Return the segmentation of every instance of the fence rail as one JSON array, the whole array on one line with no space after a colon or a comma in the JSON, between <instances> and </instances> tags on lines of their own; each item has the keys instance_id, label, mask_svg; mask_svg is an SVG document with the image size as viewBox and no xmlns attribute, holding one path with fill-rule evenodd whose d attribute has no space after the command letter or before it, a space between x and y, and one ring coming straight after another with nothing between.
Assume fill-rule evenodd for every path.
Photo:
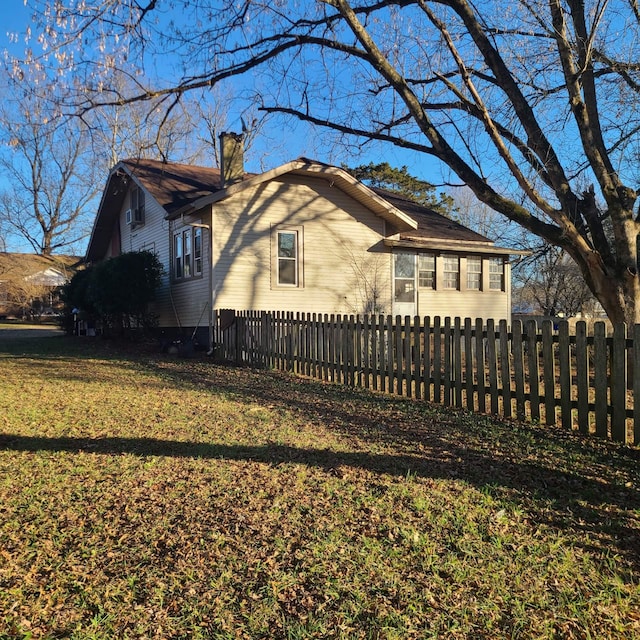
<instances>
[{"instance_id":1,"label":"fence rail","mask_svg":"<svg viewBox=\"0 0 640 640\"><path fill-rule=\"evenodd\" d=\"M640 407L635 407L634 398L640 391L640 377L632 374L640 369L640 329L637 324L627 333L626 324L615 325L608 334L605 323L597 322L589 333L585 322L578 322L573 333L565 320L555 325L547 319L539 328L534 320L514 323L452 318L320 315L278 312L236 312L225 310L217 313L215 332L217 357L240 364L286 370L317 378L501 416L527 419L621 442L640 444Z\"/></svg>"}]
</instances>

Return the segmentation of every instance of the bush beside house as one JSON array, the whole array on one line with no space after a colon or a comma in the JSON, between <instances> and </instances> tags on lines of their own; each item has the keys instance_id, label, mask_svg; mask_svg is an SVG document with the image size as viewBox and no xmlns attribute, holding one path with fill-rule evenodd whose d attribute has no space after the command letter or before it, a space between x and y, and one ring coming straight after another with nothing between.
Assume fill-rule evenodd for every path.
<instances>
[{"instance_id":1,"label":"bush beside house","mask_svg":"<svg viewBox=\"0 0 640 640\"><path fill-rule=\"evenodd\" d=\"M160 283L163 269L155 254L146 251L122 254L93 265L78 273L74 277L63 289L64 311L62 322L63 328L69 333L86 333L90 330L105 335L125 335L134 332L147 331L156 326L156 318L149 310L149 305L155 298L156 291Z\"/></svg>"}]
</instances>

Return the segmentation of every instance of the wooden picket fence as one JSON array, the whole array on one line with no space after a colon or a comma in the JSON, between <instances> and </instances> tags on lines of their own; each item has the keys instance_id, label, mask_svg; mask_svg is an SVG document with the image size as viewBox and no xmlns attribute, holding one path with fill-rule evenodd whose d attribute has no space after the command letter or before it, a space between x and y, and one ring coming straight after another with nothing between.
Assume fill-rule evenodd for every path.
<instances>
[{"instance_id":1,"label":"wooden picket fence","mask_svg":"<svg viewBox=\"0 0 640 640\"><path fill-rule=\"evenodd\" d=\"M237 312L225 310L216 314L215 338L217 358L239 364L285 370L327 381L331 381L522 420L528 419L626 443L640 443L640 407L635 407L634 398L640 391L640 376L634 376L632 371L640 371L640 350L633 347L640 342L640 324L628 332L625 324L615 325L609 333L604 322L596 322L589 333L585 322L578 322L572 333L566 320L556 325L546 319L539 328L534 320L512 323L465 319L376 316L351 316L269 312Z\"/></svg>"}]
</instances>

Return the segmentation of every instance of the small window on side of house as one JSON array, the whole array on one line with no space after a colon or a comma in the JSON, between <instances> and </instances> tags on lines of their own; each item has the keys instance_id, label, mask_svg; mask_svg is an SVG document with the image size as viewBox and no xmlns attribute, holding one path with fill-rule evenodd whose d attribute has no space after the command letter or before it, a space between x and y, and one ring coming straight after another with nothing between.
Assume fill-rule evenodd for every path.
<instances>
[{"instance_id":1,"label":"small window on side of house","mask_svg":"<svg viewBox=\"0 0 640 640\"><path fill-rule=\"evenodd\" d=\"M489 260L489 289L496 291L505 291L504 266L504 260L500 257L491 257Z\"/></svg>"},{"instance_id":2,"label":"small window on side of house","mask_svg":"<svg viewBox=\"0 0 640 640\"><path fill-rule=\"evenodd\" d=\"M184 274L183 265L183 238L182 233L178 233L174 235L174 277L177 279L183 278Z\"/></svg>"},{"instance_id":3,"label":"small window on side of house","mask_svg":"<svg viewBox=\"0 0 640 640\"><path fill-rule=\"evenodd\" d=\"M459 273L460 275L459 258L457 255L445 255L443 258L443 289L459 289Z\"/></svg>"},{"instance_id":4,"label":"small window on side of house","mask_svg":"<svg viewBox=\"0 0 640 640\"><path fill-rule=\"evenodd\" d=\"M192 273L192 240L191 229L183 231L183 272L185 278L191 277Z\"/></svg>"},{"instance_id":5,"label":"small window on side of house","mask_svg":"<svg viewBox=\"0 0 640 640\"><path fill-rule=\"evenodd\" d=\"M132 224L137 226L145 224L145 194L143 190L137 187L133 187L131 191L131 208Z\"/></svg>"},{"instance_id":6,"label":"small window on side of house","mask_svg":"<svg viewBox=\"0 0 640 640\"><path fill-rule=\"evenodd\" d=\"M435 259L435 254L431 253L422 253L418 255L418 274L419 288L435 289L436 284L435 271L436 260Z\"/></svg>"},{"instance_id":7,"label":"small window on side of house","mask_svg":"<svg viewBox=\"0 0 640 640\"><path fill-rule=\"evenodd\" d=\"M194 227L193 234L193 241L194 245L193 250L193 255L194 275L198 276L202 274L202 228L198 227Z\"/></svg>"},{"instance_id":8,"label":"small window on side of house","mask_svg":"<svg viewBox=\"0 0 640 640\"><path fill-rule=\"evenodd\" d=\"M282 231L277 231L277 284L280 286L298 286L298 235L297 231L284 230Z\"/></svg>"},{"instance_id":9,"label":"small window on side of house","mask_svg":"<svg viewBox=\"0 0 640 640\"><path fill-rule=\"evenodd\" d=\"M481 290L482 286L482 260L481 256L467 256L467 290Z\"/></svg>"}]
</instances>

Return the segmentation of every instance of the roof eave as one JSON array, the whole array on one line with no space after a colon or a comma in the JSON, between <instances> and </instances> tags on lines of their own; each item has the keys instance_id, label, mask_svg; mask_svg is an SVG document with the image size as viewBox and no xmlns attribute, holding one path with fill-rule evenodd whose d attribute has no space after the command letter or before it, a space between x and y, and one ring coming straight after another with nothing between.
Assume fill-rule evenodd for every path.
<instances>
[{"instance_id":1,"label":"roof eave","mask_svg":"<svg viewBox=\"0 0 640 640\"><path fill-rule=\"evenodd\" d=\"M405 239L384 239L384 245L393 248L430 249L442 251L463 252L498 255L518 255L523 256L530 255L531 251L496 246L492 243L464 241L459 241L443 238L439 239L434 239L415 240Z\"/></svg>"}]
</instances>

